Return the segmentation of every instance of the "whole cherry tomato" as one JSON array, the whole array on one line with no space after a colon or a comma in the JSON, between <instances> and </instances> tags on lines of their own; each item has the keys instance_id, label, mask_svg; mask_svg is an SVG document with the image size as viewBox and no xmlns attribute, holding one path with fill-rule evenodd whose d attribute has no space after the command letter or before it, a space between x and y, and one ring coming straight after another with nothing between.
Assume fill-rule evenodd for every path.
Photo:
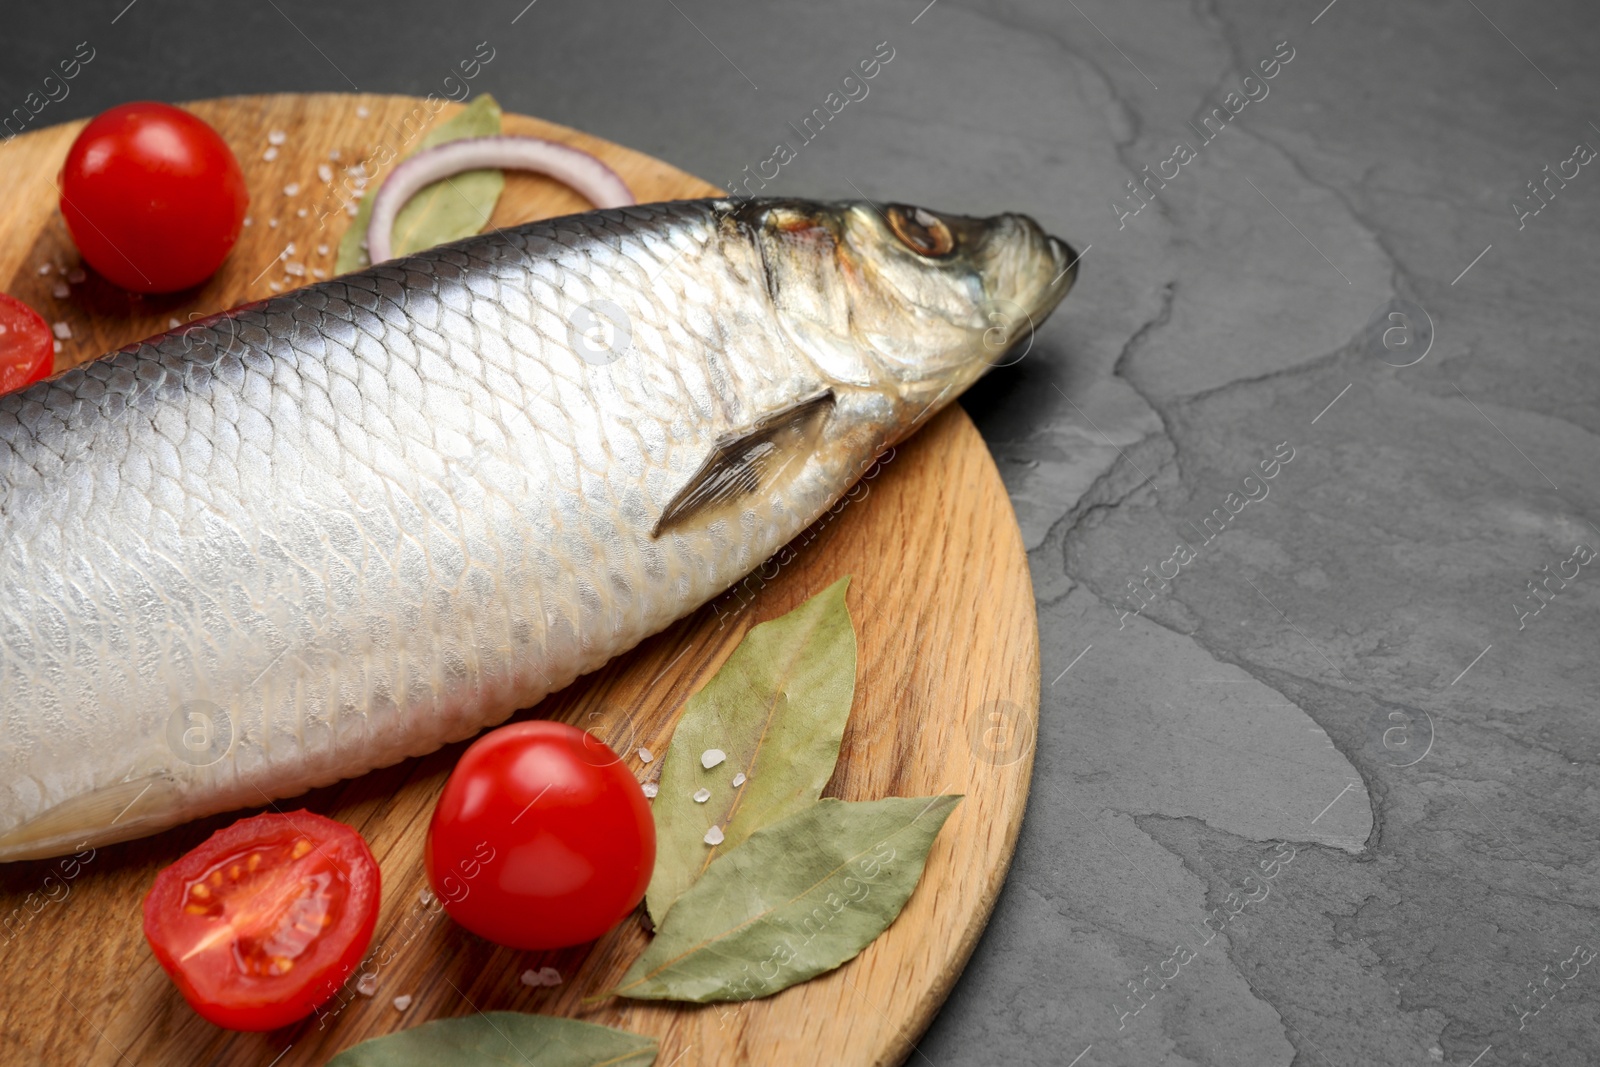
<instances>
[{"instance_id":1,"label":"whole cherry tomato","mask_svg":"<svg viewBox=\"0 0 1600 1067\"><path fill-rule=\"evenodd\" d=\"M217 270L238 238L249 200L241 167L230 149L213 128L187 111L162 103L138 102L111 107L86 125L70 148L60 177L60 210L83 259L114 284L140 292L170 292L198 285Z\"/></svg>"},{"instance_id":2,"label":"whole cherry tomato","mask_svg":"<svg viewBox=\"0 0 1600 1067\"><path fill-rule=\"evenodd\" d=\"M18 389L49 376L54 364L54 338L50 329L42 318L27 305L0 292L0 395Z\"/></svg>"},{"instance_id":3,"label":"whole cherry tomato","mask_svg":"<svg viewBox=\"0 0 1600 1067\"><path fill-rule=\"evenodd\" d=\"M145 935L156 957L195 1011L214 1024L236 1030L270 1030L299 1020L333 997L361 960L373 937L379 907L380 881L378 866L360 834L345 824L305 811L266 813L241 820L215 834L158 875L143 905Z\"/></svg>"},{"instance_id":4,"label":"whole cherry tomato","mask_svg":"<svg viewBox=\"0 0 1600 1067\"><path fill-rule=\"evenodd\" d=\"M497 943L520 949L547 949L587 942L606 932L638 905L650 883L656 848L654 821L640 784L606 744L585 731L558 722L529 720L493 730L470 746L447 781L431 821L424 853L429 883L451 917L471 931Z\"/></svg>"}]
</instances>

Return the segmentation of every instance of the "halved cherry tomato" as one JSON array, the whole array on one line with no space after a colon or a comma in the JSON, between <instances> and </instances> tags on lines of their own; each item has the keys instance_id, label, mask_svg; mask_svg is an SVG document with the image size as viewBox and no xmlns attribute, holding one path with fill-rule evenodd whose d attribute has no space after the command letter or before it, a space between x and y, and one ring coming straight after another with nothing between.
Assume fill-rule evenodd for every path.
<instances>
[{"instance_id":1,"label":"halved cherry tomato","mask_svg":"<svg viewBox=\"0 0 1600 1067\"><path fill-rule=\"evenodd\" d=\"M379 906L380 872L363 838L349 826L307 811L267 813L242 820L220 831L159 874L144 902L144 931L155 956L195 1011L214 1024L236 1030L269 1030L300 1020L333 996L361 960L373 936Z\"/></svg>"},{"instance_id":2,"label":"halved cherry tomato","mask_svg":"<svg viewBox=\"0 0 1600 1067\"><path fill-rule=\"evenodd\" d=\"M44 320L27 305L0 292L0 394L13 391L49 376L54 364L54 337Z\"/></svg>"},{"instance_id":3,"label":"halved cherry tomato","mask_svg":"<svg viewBox=\"0 0 1600 1067\"><path fill-rule=\"evenodd\" d=\"M653 818L639 782L605 743L586 731L553 721L526 721L493 730L469 747L446 783L430 823L424 859L431 888L455 922L492 941L518 949L546 949L577 944L599 937L626 916L642 900L653 871L657 843Z\"/></svg>"},{"instance_id":4,"label":"halved cherry tomato","mask_svg":"<svg viewBox=\"0 0 1600 1067\"><path fill-rule=\"evenodd\" d=\"M233 246L241 230L249 199L242 171L234 153L212 127L187 111L161 103L139 102L112 107L88 123L71 146L60 176L60 208L74 242L85 260L114 284L139 292L170 292L198 285L217 270Z\"/></svg>"}]
</instances>

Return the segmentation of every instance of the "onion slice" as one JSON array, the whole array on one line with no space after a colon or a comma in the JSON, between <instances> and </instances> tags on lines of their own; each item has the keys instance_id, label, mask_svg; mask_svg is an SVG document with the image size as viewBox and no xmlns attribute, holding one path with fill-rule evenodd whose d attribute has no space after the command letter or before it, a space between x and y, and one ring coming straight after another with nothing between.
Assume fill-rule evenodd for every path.
<instances>
[{"instance_id":1,"label":"onion slice","mask_svg":"<svg viewBox=\"0 0 1600 1067\"><path fill-rule=\"evenodd\" d=\"M601 209L635 204L632 193L616 172L595 156L564 144L528 136L499 135L455 140L422 150L400 162L382 183L373 201L367 236L368 258L374 265L392 258L392 228L400 209L422 188L462 172L482 169L525 170L546 174L572 187Z\"/></svg>"}]
</instances>

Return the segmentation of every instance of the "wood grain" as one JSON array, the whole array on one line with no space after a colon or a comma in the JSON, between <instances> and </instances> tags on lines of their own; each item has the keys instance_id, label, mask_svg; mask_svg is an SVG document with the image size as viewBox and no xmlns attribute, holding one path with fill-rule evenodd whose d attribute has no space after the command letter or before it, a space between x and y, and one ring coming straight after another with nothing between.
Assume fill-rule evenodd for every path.
<instances>
[{"instance_id":1,"label":"wood grain","mask_svg":"<svg viewBox=\"0 0 1600 1067\"><path fill-rule=\"evenodd\" d=\"M1039 690L1036 620L1023 546L997 470L965 413L952 407L870 472L858 491L798 538L792 563L754 575L705 608L518 717L554 717L592 729L613 743L643 780L660 770L637 760L640 745L663 752L685 700L718 668L749 626L788 610L844 574L854 575L848 599L859 633L858 693L829 795L852 799L959 792L966 795L937 840L921 883L898 921L864 953L837 971L759 1002L707 1007L586 999L609 988L647 941L637 917L591 945L545 954L512 951L468 935L423 899L421 852L427 818L462 744L281 803L329 814L360 829L381 864L385 897L373 947L377 995L346 989L324 1017L267 1034L235 1034L194 1016L156 964L142 938L139 906L155 872L236 816L206 819L148 839L103 849L72 871L53 860L0 866L0 1016L0 1061L98 1064L320 1065L342 1047L434 1018L498 1009L562 1014L660 1037L660 1064L893 1064L904 1060L961 971L991 910L1012 853L1031 774ZM252 223L221 273L196 290L161 298L134 298L93 277L73 284L77 259L58 213L53 179L80 122L29 133L0 147L0 274L6 289L72 330L57 360L61 368L200 315L314 280L314 271L330 273L339 236L349 220L333 190L353 162L372 158L385 143L401 153L420 135L416 99L367 95L275 95L205 101L191 106L226 137L245 166L252 197ZM658 160L534 118L506 115L506 129L572 143L605 158L644 201L710 195L718 190ZM574 193L543 178L512 174L491 224L506 225L585 209ZM523 986L519 974L553 966L565 979L556 987ZM274 160L263 159L273 129L286 134ZM391 1003L401 993L415 998L404 1013Z\"/></svg>"}]
</instances>

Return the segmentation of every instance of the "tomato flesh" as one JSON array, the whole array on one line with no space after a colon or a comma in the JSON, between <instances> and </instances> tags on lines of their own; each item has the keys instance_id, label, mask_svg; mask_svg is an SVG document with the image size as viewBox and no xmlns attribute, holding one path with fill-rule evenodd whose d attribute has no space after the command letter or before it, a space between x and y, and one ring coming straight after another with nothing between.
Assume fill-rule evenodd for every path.
<instances>
[{"instance_id":1,"label":"tomato flesh","mask_svg":"<svg viewBox=\"0 0 1600 1067\"><path fill-rule=\"evenodd\" d=\"M115 285L142 293L173 292L199 284L215 272L238 239L249 200L243 173L233 152L212 127L187 111L161 103L137 102L112 107L89 122L71 145L60 176L60 208L73 240L86 262Z\"/></svg>"},{"instance_id":2,"label":"tomato flesh","mask_svg":"<svg viewBox=\"0 0 1600 1067\"><path fill-rule=\"evenodd\" d=\"M499 944L530 950L557 948L593 940L614 926L638 905L648 887L657 850L654 821L640 784L612 750L587 731L552 721L529 721L506 726L485 735L468 748L447 782L430 823L424 857L430 886L448 914L463 927Z\"/></svg>"},{"instance_id":3,"label":"tomato flesh","mask_svg":"<svg viewBox=\"0 0 1600 1067\"><path fill-rule=\"evenodd\" d=\"M334 996L362 958L372 938L379 904L379 871L361 835L343 824L306 811L268 813L245 819L217 833L159 874L144 902L144 931L156 957L196 1012L217 1025L239 1030L270 1030L303 1018Z\"/></svg>"},{"instance_id":4,"label":"tomato flesh","mask_svg":"<svg viewBox=\"0 0 1600 1067\"><path fill-rule=\"evenodd\" d=\"M13 391L49 376L54 365L54 338L43 318L27 305L0 292L0 394Z\"/></svg>"}]
</instances>

